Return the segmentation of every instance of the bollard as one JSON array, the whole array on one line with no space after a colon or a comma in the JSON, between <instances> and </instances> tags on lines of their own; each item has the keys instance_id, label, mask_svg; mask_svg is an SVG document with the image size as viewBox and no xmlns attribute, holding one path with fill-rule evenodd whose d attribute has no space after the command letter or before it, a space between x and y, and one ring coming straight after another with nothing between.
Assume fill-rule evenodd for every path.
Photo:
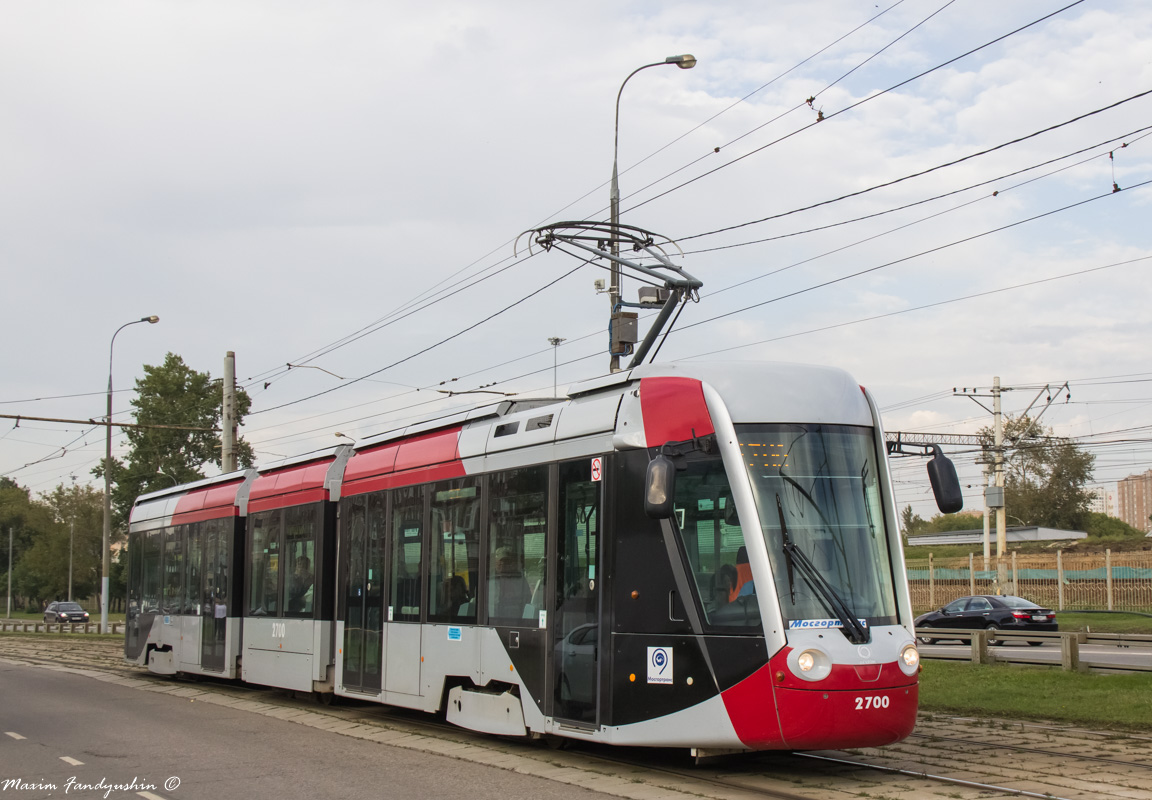
<instances>
[{"instance_id":1,"label":"bollard","mask_svg":"<svg viewBox=\"0 0 1152 800\"><path fill-rule=\"evenodd\" d=\"M1086 632L1060 632L1062 669L1066 671L1085 671L1080 662L1079 651L1079 645L1086 642Z\"/></svg>"}]
</instances>

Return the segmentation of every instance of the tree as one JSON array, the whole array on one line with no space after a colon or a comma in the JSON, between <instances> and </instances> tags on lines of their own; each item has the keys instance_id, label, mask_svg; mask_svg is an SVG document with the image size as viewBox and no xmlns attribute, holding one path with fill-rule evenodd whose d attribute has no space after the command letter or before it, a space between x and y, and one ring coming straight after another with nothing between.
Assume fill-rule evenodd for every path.
<instances>
[{"instance_id":1,"label":"tree","mask_svg":"<svg viewBox=\"0 0 1152 800\"><path fill-rule=\"evenodd\" d=\"M46 505L33 499L29 491L8 478L0 478L0 531L6 552L9 529L13 534L13 563L12 578L15 607L39 606L39 601L52 595L53 589L51 583L42 576L29 557L42 540L53 535L57 529L55 520ZM7 552L2 561L7 572Z\"/></svg>"},{"instance_id":2,"label":"tree","mask_svg":"<svg viewBox=\"0 0 1152 800\"><path fill-rule=\"evenodd\" d=\"M937 533L953 531L963 531L982 529L983 525L982 514L976 514L969 512L962 512L953 514L937 514L923 524L920 533Z\"/></svg>"},{"instance_id":3,"label":"tree","mask_svg":"<svg viewBox=\"0 0 1152 800\"><path fill-rule=\"evenodd\" d=\"M1091 479L1095 456L1085 451L1069 439L1055 436L1051 429L1043 429L1035 421L1025 417L1006 417L1004 435L1006 450L1004 459L1005 481L1005 504L1008 514L1025 524L1068 530L1083 530L1088 518L1091 493L1085 488ZM983 463L992 463L993 430L984 427L979 434L986 440Z\"/></svg>"},{"instance_id":4,"label":"tree","mask_svg":"<svg viewBox=\"0 0 1152 800\"><path fill-rule=\"evenodd\" d=\"M113 459L111 472L115 485L112 495L115 527L124 528L132 504L139 495L203 478L206 465L221 466L221 440L218 430L222 414L222 392L218 381L214 382L208 372L197 372L186 365L180 356L169 352L161 366L144 365L144 378L135 381L137 396L131 403L135 409L135 421L142 425L173 425L200 428L205 430L184 430L146 427L124 429L130 448L123 463ZM241 440L236 442L237 463L244 468L253 465L254 455L251 445ZM237 422L241 422L252 402L246 392L238 388L236 395Z\"/></svg>"},{"instance_id":5,"label":"tree","mask_svg":"<svg viewBox=\"0 0 1152 800\"><path fill-rule=\"evenodd\" d=\"M38 502L52 519L52 527L38 536L22 561L29 581L35 579L39 596L54 599L65 599L68 595L68 576L70 559L72 566L73 598L84 598L98 592L102 560L102 491L90 486L67 486L59 485L52 492L42 494Z\"/></svg>"},{"instance_id":6,"label":"tree","mask_svg":"<svg viewBox=\"0 0 1152 800\"><path fill-rule=\"evenodd\" d=\"M923 531L928 523L921 517L913 512L912 506L909 504L901 511L901 530L906 544L908 536L917 534Z\"/></svg>"}]
</instances>

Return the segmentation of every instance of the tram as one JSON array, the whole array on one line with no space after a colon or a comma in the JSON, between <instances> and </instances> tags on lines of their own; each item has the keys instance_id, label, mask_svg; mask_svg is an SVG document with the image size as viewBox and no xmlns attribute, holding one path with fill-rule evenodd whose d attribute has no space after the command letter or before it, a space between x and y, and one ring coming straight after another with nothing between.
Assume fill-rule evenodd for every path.
<instances>
[{"instance_id":1,"label":"tram","mask_svg":"<svg viewBox=\"0 0 1152 800\"><path fill-rule=\"evenodd\" d=\"M615 744L689 748L698 755L744 750L867 747L897 742L913 730L917 706L919 662L885 440L876 403L847 373L836 369L783 363L647 364L573 386L565 399L511 399L458 412L308 457L141 496L130 514L126 659L158 673L206 675L436 712L464 728L512 736L550 735ZM960 508L955 470L938 451L929 468L942 511Z\"/></svg>"}]
</instances>

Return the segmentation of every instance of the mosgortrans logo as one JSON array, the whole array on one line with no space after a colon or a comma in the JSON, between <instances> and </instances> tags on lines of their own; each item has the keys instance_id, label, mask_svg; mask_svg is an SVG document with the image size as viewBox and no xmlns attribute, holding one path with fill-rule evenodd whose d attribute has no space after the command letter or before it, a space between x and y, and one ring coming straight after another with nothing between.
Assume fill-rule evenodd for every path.
<instances>
[{"instance_id":1,"label":"mosgortrans logo","mask_svg":"<svg viewBox=\"0 0 1152 800\"><path fill-rule=\"evenodd\" d=\"M843 628L843 622L838 619L815 619L813 620L790 620L788 627L791 630L806 629L820 629ZM864 619L857 620L862 626L866 628L868 624Z\"/></svg>"}]
</instances>

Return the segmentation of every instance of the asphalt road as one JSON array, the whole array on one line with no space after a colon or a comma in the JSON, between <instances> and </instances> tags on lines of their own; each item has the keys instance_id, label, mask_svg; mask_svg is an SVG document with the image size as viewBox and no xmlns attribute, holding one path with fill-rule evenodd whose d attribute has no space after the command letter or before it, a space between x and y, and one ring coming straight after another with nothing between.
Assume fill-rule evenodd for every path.
<instances>
[{"instance_id":1,"label":"asphalt road","mask_svg":"<svg viewBox=\"0 0 1152 800\"><path fill-rule=\"evenodd\" d=\"M592 800L603 795L572 786L452 758L393 747L230 708L98 682L82 676L0 663L0 795L15 800L46 798L137 798L175 800L234 798L265 800L301 797L346 799L350 797L492 800Z\"/></svg>"}]
</instances>

